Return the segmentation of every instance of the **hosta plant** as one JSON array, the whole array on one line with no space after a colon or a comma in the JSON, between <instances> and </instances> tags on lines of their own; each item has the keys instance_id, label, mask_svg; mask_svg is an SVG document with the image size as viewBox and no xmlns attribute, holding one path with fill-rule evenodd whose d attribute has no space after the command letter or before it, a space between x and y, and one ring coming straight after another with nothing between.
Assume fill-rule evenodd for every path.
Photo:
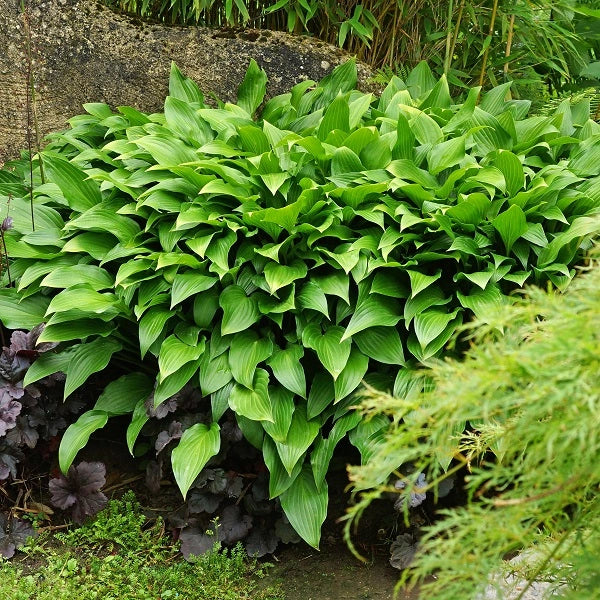
<instances>
[{"instance_id":1,"label":"hosta plant","mask_svg":"<svg viewBox=\"0 0 600 600\"><path fill-rule=\"evenodd\" d=\"M56 351L40 357L27 372L25 385L59 370L66 374L64 398L110 364L128 365L128 372L108 384L94 406L66 431L58 457L65 473L91 433L115 415L133 415L126 437L131 450L147 418L147 398L158 408L189 383L198 388L211 412L211 423L198 422L185 429L172 453L172 471L185 496L205 465L220 449L219 423L230 409L247 439L261 451L270 475L269 494L278 498L291 524L307 542L317 547L327 506L326 471L337 444L347 435L367 462L388 423L383 416L365 422L353 409L353 393L363 380L398 391L408 385L410 368L436 357L465 318L488 319L516 287L535 282L567 286L582 246L599 229L600 183L600 126L589 119L589 106L562 104L552 116L527 117L529 102L508 100L508 83L482 95L474 88L462 104L453 104L445 78L437 81L423 62L403 81L394 77L380 98L357 91L355 63L347 62L318 84L306 80L264 104L266 76L253 61L239 89L238 103L208 107L196 85L173 67L164 113L144 114L132 108L91 104L39 156L30 198L28 162L1 173L1 192L15 226L4 234L15 287L0 290L0 318L8 329L47 323L40 341L60 343Z\"/></svg>"}]
</instances>

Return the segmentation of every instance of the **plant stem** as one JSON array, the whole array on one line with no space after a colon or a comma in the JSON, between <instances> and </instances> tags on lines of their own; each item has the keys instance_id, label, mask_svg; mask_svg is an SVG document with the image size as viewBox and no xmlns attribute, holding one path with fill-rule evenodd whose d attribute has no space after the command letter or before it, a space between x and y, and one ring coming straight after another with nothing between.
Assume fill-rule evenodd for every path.
<instances>
[{"instance_id":1,"label":"plant stem","mask_svg":"<svg viewBox=\"0 0 600 600\"><path fill-rule=\"evenodd\" d=\"M485 50L482 60L482 65L481 72L479 80L479 86L483 86L485 78L487 64L489 53L489 49L491 45L491 39ZM492 11L488 36L490 38L493 36L495 23L498 7L498 0L494 0Z\"/></svg>"},{"instance_id":2,"label":"plant stem","mask_svg":"<svg viewBox=\"0 0 600 600\"><path fill-rule=\"evenodd\" d=\"M453 4L453 0L449 0L448 8L447 27L446 46L446 50L444 64L444 74L447 75L448 74L451 62L451 56L450 52L452 44L452 30L451 26L452 24Z\"/></svg>"}]
</instances>

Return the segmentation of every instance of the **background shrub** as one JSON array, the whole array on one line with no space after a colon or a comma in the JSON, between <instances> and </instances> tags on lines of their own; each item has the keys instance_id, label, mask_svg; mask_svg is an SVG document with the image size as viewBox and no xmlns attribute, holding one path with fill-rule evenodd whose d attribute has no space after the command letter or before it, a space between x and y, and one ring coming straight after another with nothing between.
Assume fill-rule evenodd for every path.
<instances>
[{"instance_id":1,"label":"background shrub","mask_svg":"<svg viewBox=\"0 0 600 600\"><path fill-rule=\"evenodd\" d=\"M355 64L347 62L318 84L306 80L262 107L267 76L252 61L234 104L207 107L197 86L173 67L164 113L147 115L125 106L115 113L105 104L92 104L37 158L34 190L28 190L28 160L2 172L4 201L15 227L4 235L14 286L0 290L0 318L8 329L47 322L39 341L59 343L58 351L41 356L27 371L24 386L58 371L65 372L65 399L94 373L110 367L112 379L92 408L69 427L60 445L59 462L65 473L90 435L114 415L133 414L126 436L130 450L149 415L145 405L150 394L157 407L191 382L209 402L211 418L188 424L171 456L174 475L184 496L206 463L220 450L219 419L231 408L246 438L261 451L270 473L270 497L278 497L291 524L307 542L317 547L327 505L326 473L336 445L347 435L367 462L389 421L383 416L366 421L350 408L361 380L400 393L411 383L410 369L437 356L463 321L473 316L490 323L510 292L528 281L565 287L574 273L570 266L598 229L600 126L589 118L589 104L564 102L552 116L527 117L528 101L506 100L510 83L492 89L479 100L479 89L472 90L463 104L453 104L445 77L437 82L423 62L403 81L394 77L380 98L357 91Z\"/></svg>"},{"instance_id":2,"label":"background shrub","mask_svg":"<svg viewBox=\"0 0 600 600\"><path fill-rule=\"evenodd\" d=\"M390 462L414 464L415 472L426 472L430 484L419 491L432 491L458 468L468 466L469 476L465 479L469 502L466 506L438 511L442 518L425 529L411 569L404 572L401 581L420 582L423 595L442 600L481 598L492 576L503 572L503 559L525 549L529 559L516 568L520 578L550 582L560 598L596 597L598 586L598 572L600 509L596 494L600 483L598 421L600 341L600 268L596 266L576 280L564 295L532 289L518 305L509 306L493 325L505 329L501 338L492 327L481 324L471 331L476 343L461 362L446 361L423 373L432 379L436 391L393 398L370 392L364 403L371 414L380 415L382 410L394 415L396 423L369 463L353 473L360 488L373 485ZM365 494L361 509L379 492ZM476 547L477 561L471 558ZM435 573L435 580L426 576Z\"/></svg>"}]
</instances>

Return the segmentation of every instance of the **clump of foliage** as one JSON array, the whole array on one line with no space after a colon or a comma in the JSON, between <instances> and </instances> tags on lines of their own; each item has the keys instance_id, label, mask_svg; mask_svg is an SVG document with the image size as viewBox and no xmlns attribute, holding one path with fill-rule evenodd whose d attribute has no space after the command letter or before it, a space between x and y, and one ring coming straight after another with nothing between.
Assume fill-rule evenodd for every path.
<instances>
[{"instance_id":1,"label":"clump of foliage","mask_svg":"<svg viewBox=\"0 0 600 600\"><path fill-rule=\"evenodd\" d=\"M240 546L229 551L214 550L190 564L177 558L178 550L164 535L164 524L159 520L149 524L134 494L128 493L118 500L111 500L106 508L84 526L56 536L50 545L48 533L41 534L37 541L23 549L36 562L35 571L28 565L29 561L0 563L0 597L6 600L67 600L71 598L151 600L179 598L194 600L282 600L278 590L258 586L256 579L264 574L264 569L246 558Z\"/></svg>"},{"instance_id":2,"label":"clump of foliage","mask_svg":"<svg viewBox=\"0 0 600 600\"><path fill-rule=\"evenodd\" d=\"M21 549L27 542L31 538L35 537L36 532L29 522L16 518L13 514L0 513L0 556L8 560L13 557L17 549Z\"/></svg>"},{"instance_id":3,"label":"clump of foliage","mask_svg":"<svg viewBox=\"0 0 600 600\"><path fill-rule=\"evenodd\" d=\"M529 580L549 581L560 598L594 598L598 591L600 543L597 533L600 523L600 504L597 499L600 482L599 370L600 366L600 266L596 266L576 280L564 295L532 289L521 302L508 308L490 325L481 324L470 331L475 344L461 362L447 361L424 373L435 383L432 391L393 398L374 392L367 393L364 407L378 415L383 409L394 417L395 424L368 464L353 472L356 481L363 489L377 481L390 462L410 462L427 473L431 488L458 468L468 468L466 480L467 506L439 511L442 518L425 529L411 569L403 573L401 582L420 582L422 595L445 600L479 598L490 581L497 582L504 558L525 550L536 561L524 561L521 576ZM356 510L360 512L379 491L366 493ZM498 337L497 328L504 328L504 336Z\"/></svg>"},{"instance_id":4,"label":"clump of foliage","mask_svg":"<svg viewBox=\"0 0 600 600\"><path fill-rule=\"evenodd\" d=\"M24 458L23 449L35 449L40 438L49 442L67 427L70 417L80 409L82 405L72 401L63 404L52 391L61 376L57 374L44 378L35 385L24 385L23 380L26 372L33 362L38 356L55 348L57 343L39 342L39 338L44 328L43 324L35 327L29 332L21 331L14 331L11 336L9 345L3 347L0 356L0 480L17 477L17 464Z\"/></svg>"},{"instance_id":5,"label":"clump of foliage","mask_svg":"<svg viewBox=\"0 0 600 600\"><path fill-rule=\"evenodd\" d=\"M317 547L328 503L326 474L336 446L347 434L366 463L389 420L382 416L365 422L353 409L353 393L364 379L382 389L403 390L410 381L410 369L439 355L462 321L473 316L488 322L516 288L529 281L565 287L574 275L571 267L600 226L599 125L589 119L589 105L563 103L552 116L527 117L528 101L508 100L509 83L480 96L474 88L464 103L453 104L445 77L437 82L424 62L404 81L394 77L379 99L356 90L356 66L347 62L318 84L308 80L263 105L267 78L253 61L239 89L238 103L207 107L197 86L173 67L164 113L147 115L125 106L115 113L105 104L89 104L34 162L43 164L45 184L36 169L32 206L27 188L29 160L18 163L3 178L11 181L13 229L4 234L16 288L0 289L0 319L9 329L47 322L39 341L60 343L55 352L41 356L26 372L26 386L55 372L65 372L65 399L95 372L127 363L129 371L108 384L93 407L66 431L58 454L63 473L91 435L114 415L133 415L126 436L130 451L148 418L147 401L159 408L190 383L205 399L196 421L187 423L171 456L173 474L183 494L187 496L200 472L221 447L220 424L232 414L247 440L261 451L270 475L269 496L278 499L292 526L307 542Z\"/></svg>"}]
</instances>

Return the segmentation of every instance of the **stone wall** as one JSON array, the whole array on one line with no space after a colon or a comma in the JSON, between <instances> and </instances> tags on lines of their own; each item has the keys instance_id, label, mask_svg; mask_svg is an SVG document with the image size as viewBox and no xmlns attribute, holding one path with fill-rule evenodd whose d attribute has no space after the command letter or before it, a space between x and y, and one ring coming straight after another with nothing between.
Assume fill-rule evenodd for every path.
<instances>
[{"instance_id":1,"label":"stone wall","mask_svg":"<svg viewBox=\"0 0 600 600\"><path fill-rule=\"evenodd\" d=\"M235 92L252 57L267 71L269 96L287 92L296 82L307 78L318 80L348 56L340 50L318 41L277 32L258 30L233 31L191 27L185 28L141 23L136 20L115 14L93 0L29 0L32 68L36 91L36 111L41 135L65 128L69 117L82 112L82 104L89 102L105 102L113 106L130 105L146 112L160 110L168 89L168 77L171 61L175 60L182 72L196 81L207 95L211 92L225 101L235 100ZM21 0L0 0L0 163L19 154L27 145L27 61L25 23L21 10ZM363 84L371 73L365 65L359 65L359 72Z\"/></svg>"}]
</instances>

